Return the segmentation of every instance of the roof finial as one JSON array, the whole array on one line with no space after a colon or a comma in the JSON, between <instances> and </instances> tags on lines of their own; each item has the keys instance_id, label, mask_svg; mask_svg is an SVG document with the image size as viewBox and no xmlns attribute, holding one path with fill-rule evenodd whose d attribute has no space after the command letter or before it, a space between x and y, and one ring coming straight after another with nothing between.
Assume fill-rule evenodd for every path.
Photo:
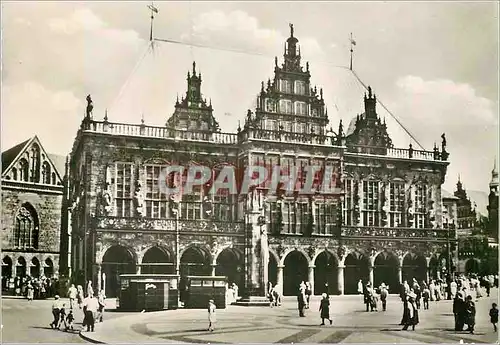
<instances>
[{"instance_id":1,"label":"roof finial","mask_svg":"<svg viewBox=\"0 0 500 345\"><path fill-rule=\"evenodd\" d=\"M193 76L196 76L196 63L197 62L193 61Z\"/></svg>"},{"instance_id":2,"label":"roof finial","mask_svg":"<svg viewBox=\"0 0 500 345\"><path fill-rule=\"evenodd\" d=\"M275 67L278 67L278 59L276 55L275 58Z\"/></svg>"},{"instance_id":3,"label":"roof finial","mask_svg":"<svg viewBox=\"0 0 500 345\"><path fill-rule=\"evenodd\" d=\"M370 98L371 100L372 96L372 91L371 86L368 86L368 98Z\"/></svg>"},{"instance_id":4,"label":"roof finial","mask_svg":"<svg viewBox=\"0 0 500 345\"><path fill-rule=\"evenodd\" d=\"M292 38L294 34L294 28L292 23L289 23L291 36Z\"/></svg>"},{"instance_id":5,"label":"roof finial","mask_svg":"<svg viewBox=\"0 0 500 345\"><path fill-rule=\"evenodd\" d=\"M145 121L144 120L144 114L142 111L141 118L141 123L143 126Z\"/></svg>"},{"instance_id":6,"label":"roof finial","mask_svg":"<svg viewBox=\"0 0 500 345\"><path fill-rule=\"evenodd\" d=\"M105 112L104 121L108 121L108 112L106 107Z\"/></svg>"}]
</instances>

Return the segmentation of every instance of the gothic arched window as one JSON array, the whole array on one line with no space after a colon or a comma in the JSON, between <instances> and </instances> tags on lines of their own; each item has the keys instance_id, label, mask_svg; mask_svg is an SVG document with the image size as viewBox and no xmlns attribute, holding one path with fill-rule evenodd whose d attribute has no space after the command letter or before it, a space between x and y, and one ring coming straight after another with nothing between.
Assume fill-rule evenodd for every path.
<instances>
[{"instance_id":1,"label":"gothic arched window","mask_svg":"<svg viewBox=\"0 0 500 345\"><path fill-rule=\"evenodd\" d=\"M40 181L40 149L38 145L34 144L32 148L32 154L31 156L32 164L31 168L32 174L31 182L39 183Z\"/></svg>"},{"instance_id":2,"label":"gothic arched window","mask_svg":"<svg viewBox=\"0 0 500 345\"><path fill-rule=\"evenodd\" d=\"M14 247L21 248L31 248L36 249L38 248L39 230L38 217L34 208L28 203L24 203L16 215L15 222L14 237L13 239L14 243Z\"/></svg>"},{"instance_id":3,"label":"gothic arched window","mask_svg":"<svg viewBox=\"0 0 500 345\"><path fill-rule=\"evenodd\" d=\"M28 180L29 165L27 160L24 158L22 158L19 162L19 176L21 181L23 181L27 182Z\"/></svg>"},{"instance_id":4,"label":"gothic arched window","mask_svg":"<svg viewBox=\"0 0 500 345\"><path fill-rule=\"evenodd\" d=\"M16 168L12 168L12 178L15 182L16 181L18 176L17 175L17 170Z\"/></svg>"},{"instance_id":5,"label":"gothic arched window","mask_svg":"<svg viewBox=\"0 0 500 345\"><path fill-rule=\"evenodd\" d=\"M52 184L55 185L56 183L56 176L55 172L52 172Z\"/></svg>"},{"instance_id":6,"label":"gothic arched window","mask_svg":"<svg viewBox=\"0 0 500 345\"><path fill-rule=\"evenodd\" d=\"M49 163L48 162L44 162L42 166L42 183L46 184L50 184L51 182L51 168Z\"/></svg>"}]
</instances>

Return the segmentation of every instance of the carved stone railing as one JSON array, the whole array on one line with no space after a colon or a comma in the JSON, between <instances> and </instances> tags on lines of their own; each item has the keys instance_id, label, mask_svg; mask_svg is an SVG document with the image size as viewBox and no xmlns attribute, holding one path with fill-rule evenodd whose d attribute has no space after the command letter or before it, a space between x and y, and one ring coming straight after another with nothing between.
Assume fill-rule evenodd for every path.
<instances>
[{"instance_id":1,"label":"carved stone railing","mask_svg":"<svg viewBox=\"0 0 500 345\"><path fill-rule=\"evenodd\" d=\"M245 141L250 139L261 140L265 140L281 142L288 143L302 143L318 145L324 145L331 146L335 144L335 138L329 135L323 135L311 133L310 134L304 133L288 132L276 130L268 130L252 128L246 128L238 134L239 141Z\"/></svg>"},{"instance_id":2,"label":"carved stone railing","mask_svg":"<svg viewBox=\"0 0 500 345\"><path fill-rule=\"evenodd\" d=\"M129 124L117 123L113 123L105 121L92 121L85 123L84 132L104 133L112 135L116 135L133 136L155 138L161 138L179 140L185 140L206 142L222 144L237 144L237 135L232 133L228 133L204 131L189 131L181 130L165 127L161 127Z\"/></svg>"},{"instance_id":3,"label":"carved stone railing","mask_svg":"<svg viewBox=\"0 0 500 345\"><path fill-rule=\"evenodd\" d=\"M349 145L346 152L353 153L379 155L386 156L391 158L408 159L422 160L431 161L445 161L447 157L438 151L428 151L411 149L378 147L361 145Z\"/></svg>"},{"instance_id":4,"label":"carved stone railing","mask_svg":"<svg viewBox=\"0 0 500 345\"><path fill-rule=\"evenodd\" d=\"M204 231L209 232L232 233L239 233L244 234L244 222L230 222L203 220L188 220L162 219L123 217L94 217L94 228L102 230L142 230L146 231L150 230L159 231L175 231L177 221L178 230L181 232Z\"/></svg>"},{"instance_id":5,"label":"carved stone railing","mask_svg":"<svg viewBox=\"0 0 500 345\"><path fill-rule=\"evenodd\" d=\"M405 228L368 227L343 226L341 229L341 237L375 237L396 238L435 239L446 239L455 240L455 230L439 229L427 229Z\"/></svg>"}]
</instances>

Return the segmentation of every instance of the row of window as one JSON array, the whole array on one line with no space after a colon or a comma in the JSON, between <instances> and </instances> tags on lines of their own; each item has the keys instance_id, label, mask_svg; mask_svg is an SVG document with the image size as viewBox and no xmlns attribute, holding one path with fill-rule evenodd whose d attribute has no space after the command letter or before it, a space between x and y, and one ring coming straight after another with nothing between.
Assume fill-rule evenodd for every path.
<instances>
[{"instance_id":1,"label":"row of window","mask_svg":"<svg viewBox=\"0 0 500 345\"><path fill-rule=\"evenodd\" d=\"M312 132L315 134L320 135L324 134L325 131L323 126L316 125L307 123L302 123L287 121L282 121L266 119L264 128L267 130L279 131L281 126L283 131L288 132L292 132L308 134Z\"/></svg>"},{"instance_id":2,"label":"row of window","mask_svg":"<svg viewBox=\"0 0 500 345\"><path fill-rule=\"evenodd\" d=\"M311 114L313 117L318 116L319 113L317 108L312 108L308 103L300 101L295 101L295 102L286 99L282 99L277 102L272 99L266 99L265 107L265 111L275 113L279 113L297 115L305 116Z\"/></svg>"},{"instance_id":3,"label":"row of window","mask_svg":"<svg viewBox=\"0 0 500 345\"><path fill-rule=\"evenodd\" d=\"M306 95L307 93L307 86L306 82L298 80L294 81L285 79L281 79L280 81L279 79L279 91L284 93L293 94L291 93L302 95Z\"/></svg>"},{"instance_id":4,"label":"row of window","mask_svg":"<svg viewBox=\"0 0 500 345\"><path fill-rule=\"evenodd\" d=\"M10 177L12 181L31 182L47 184L51 184L55 185L57 180L56 173L52 171L50 164L46 161L42 163L41 169L41 173L38 173L38 170L36 164L31 170L27 159L21 158L17 166L12 168ZM30 177L30 170L34 172Z\"/></svg>"},{"instance_id":5,"label":"row of window","mask_svg":"<svg viewBox=\"0 0 500 345\"><path fill-rule=\"evenodd\" d=\"M405 209L406 201L406 192L404 182L397 182L389 183L388 188L388 193L382 196L381 185L380 181L360 181L357 189L354 180L345 180L344 222L347 225L376 226L383 226L381 215L381 210L388 214L387 221L387 225L391 227L401 227L405 226L419 228L424 228L428 219L428 210L429 190L428 186L422 185L413 186L409 192L411 203L408 203L408 210ZM355 218L358 212L360 213L359 224ZM388 199L387 209L383 202L384 198ZM359 187L362 191L359 195ZM355 200L357 200L358 205L357 206Z\"/></svg>"},{"instance_id":6,"label":"row of window","mask_svg":"<svg viewBox=\"0 0 500 345\"><path fill-rule=\"evenodd\" d=\"M313 206L309 203L289 202L284 201L279 205L275 202L271 202L268 213L269 222L273 228L280 222L282 226L281 233L292 234L306 234L312 231L316 234L332 234L336 225L336 213L335 206L330 204L318 204ZM314 212L310 209L314 206ZM281 206L281 215L279 214Z\"/></svg>"}]
</instances>

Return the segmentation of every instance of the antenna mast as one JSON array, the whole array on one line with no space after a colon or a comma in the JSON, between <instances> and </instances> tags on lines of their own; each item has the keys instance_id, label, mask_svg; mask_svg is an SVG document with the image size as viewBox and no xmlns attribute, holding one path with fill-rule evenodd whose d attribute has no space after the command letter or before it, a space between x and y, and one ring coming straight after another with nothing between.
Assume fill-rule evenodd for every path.
<instances>
[{"instance_id":1,"label":"antenna mast","mask_svg":"<svg viewBox=\"0 0 500 345\"><path fill-rule=\"evenodd\" d=\"M353 36L351 32L349 37L350 43L350 68L351 72L353 68L353 48L356 44L356 42L353 38Z\"/></svg>"}]
</instances>

